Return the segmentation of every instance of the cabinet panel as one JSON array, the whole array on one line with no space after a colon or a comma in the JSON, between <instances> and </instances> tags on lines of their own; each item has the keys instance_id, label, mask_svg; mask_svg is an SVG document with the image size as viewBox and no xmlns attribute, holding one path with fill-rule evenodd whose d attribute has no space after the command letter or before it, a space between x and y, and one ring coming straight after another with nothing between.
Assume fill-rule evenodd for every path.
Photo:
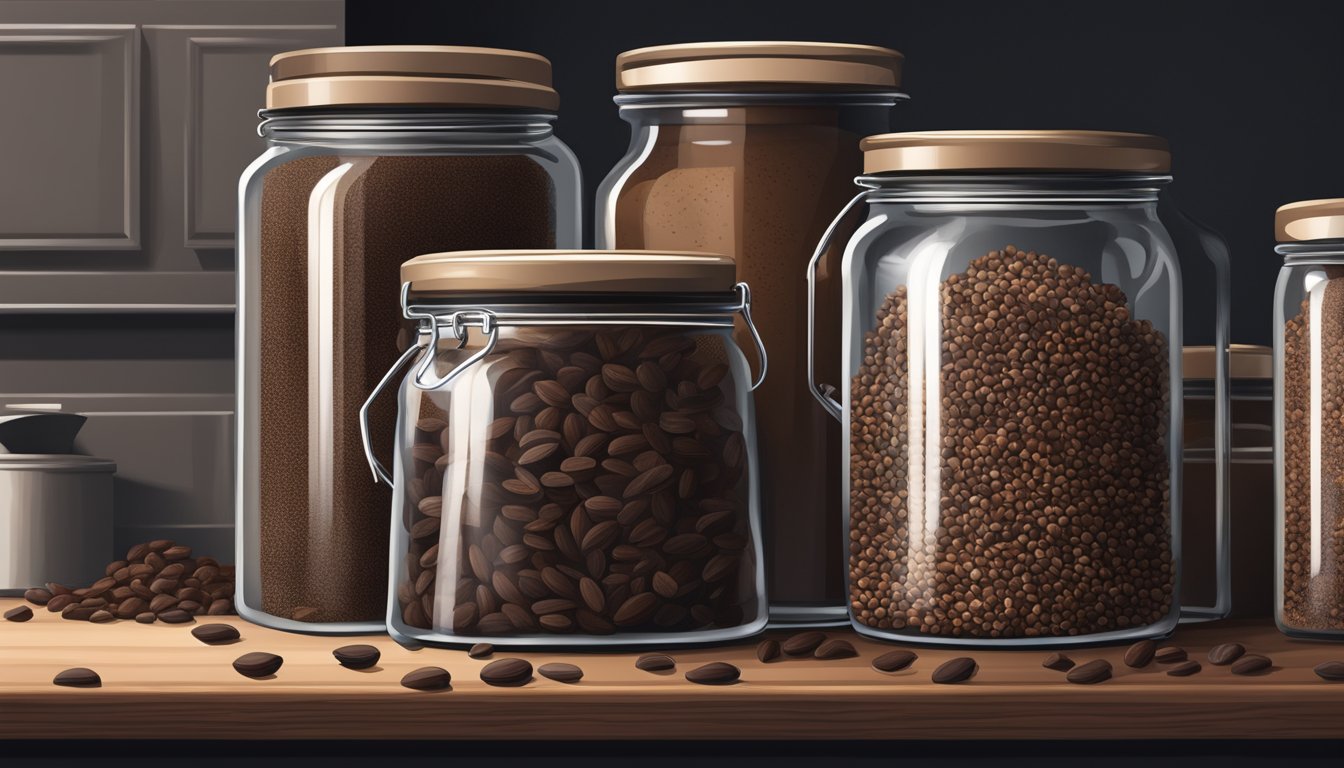
<instances>
[{"instance_id":1,"label":"cabinet panel","mask_svg":"<svg viewBox=\"0 0 1344 768\"><path fill-rule=\"evenodd\" d=\"M134 250L140 246L139 109L139 30L133 25L4 25L0 25L0 124L0 166L4 167L5 184L0 185L0 250Z\"/></svg>"}]
</instances>

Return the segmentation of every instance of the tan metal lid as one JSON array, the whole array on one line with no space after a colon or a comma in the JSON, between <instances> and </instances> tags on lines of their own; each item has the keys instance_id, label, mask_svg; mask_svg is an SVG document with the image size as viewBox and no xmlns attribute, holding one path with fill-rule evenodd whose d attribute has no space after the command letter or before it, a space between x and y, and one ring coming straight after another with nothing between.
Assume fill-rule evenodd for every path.
<instances>
[{"instance_id":1,"label":"tan metal lid","mask_svg":"<svg viewBox=\"0 0 1344 768\"><path fill-rule=\"evenodd\" d=\"M641 48L620 53L616 61L616 85L620 92L729 91L739 92L797 90L855 92L887 92L899 90L904 56L896 50L870 45L812 42L741 41L679 44Z\"/></svg>"},{"instance_id":2,"label":"tan metal lid","mask_svg":"<svg viewBox=\"0 0 1344 768\"><path fill-rule=\"evenodd\" d=\"M271 82L267 89L267 109L280 109L325 106L438 106L526 108L554 111L558 106L558 96L552 86L550 61L537 54L512 50L454 46L355 46L297 50L276 55L270 62Z\"/></svg>"},{"instance_id":3,"label":"tan metal lid","mask_svg":"<svg viewBox=\"0 0 1344 768\"><path fill-rule=\"evenodd\" d=\"M1234 380L1251 379L1271 379L1273 375L1273 349L1265 346L1234 344L1229 346L1229 378ZM1185 346L1182 351L1182 364L1183 378L1193 380L1215 378L1215 346Z\"/></svg>"},{"instance_id":4,"label":"tan metal lid","mask_svg":"<svg viewBox=\"0 0 1344 768\"><path fill-rule=\"evenodd\" d=\"M1344 198L1300 201L1284 205L1278 208L1275 215L1275 234L1277 242L1290 242L1344 238Z\"/></svg>"},{"instance_id":5,"label":"tan metal lid","mask_svg":"<svg viewBox=\"0 0 1344 768\"><path fill-rule=\"evenodd\" d=\"M401 281L411 283L410 291L419 294L499 293L709 293L731 291L735 283L735 264L731 258L715 254L679 252L626 250L618 251L549 250L496 250L447 252L422 255L405 262L401 268Z\"/></svg>"},{"instance_id":6,"label":"tan metal lid","mask_svg":"<svg viewBox=\"0 0 1344 768\"><path fill-rule=\"evenodd\" d=\"M864 173L950 171L1112 171L1168 173L1171 166L1168 142L1160 137L1136 133L1071 130L1006 130L1002 131L940 131L893 133L868 137L859 142L864 154Z\"/></svg>"}]
</instances>

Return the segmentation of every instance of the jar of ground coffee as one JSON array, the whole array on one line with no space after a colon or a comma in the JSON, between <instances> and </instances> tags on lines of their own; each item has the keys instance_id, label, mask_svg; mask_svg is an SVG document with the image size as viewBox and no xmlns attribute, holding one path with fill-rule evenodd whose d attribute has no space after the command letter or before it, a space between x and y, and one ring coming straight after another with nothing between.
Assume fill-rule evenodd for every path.
<instances>
[{"instance_id":1,"label":"jar of ground coffee","mask_svg":"<svg viewBox=\"0 0 1344 768\"><path fill-rule=\"evenodd\" d=\"M389 384L403 364L410 366L398 391L400 418L391 473L369 460L395 486L388 629L401 642L442 644L519 644L581 647L705 642L741 638L763 629L766 613L751 392L764 376L764 352L753 342L762 367L756 378L732 336L737 317L754 337L749 293L727 257L655 252L509 251L432 254L408 261L402 269L404 314L420 323L418 338L379 387Z\"/></svg>"},{"instance_id":2,"label":"jar of ground coffee","mask_svg":"<svg viewBox=\"0 0 1344 768\"><path fill-rule=\"evenodd\" d=\"M401 263L418 254L442 249L578 246L580 238L580 175L575 157L552 133L557 104L548 60L534 54L481 48L403 46L314 49L275 56L260 131L270 146L242 175L238 262L238 612L267 626L312 632L381 631L385 611L389 493L371 478L364 458L357 412L369 390L396 359L411 327L395 311ZM391 448L395 410L387 403L370 414L371 440L382 451Z\"/></svg>"},{"instance_id":3,"label":"jar of ground coffee","mask_svg":"<svg viewBox=\"0 0 1344 768\"><path fill-rule=\"evenodd\" d=\"M864 635L932 644L1057 645L1161 636L1171 631L1179 618L1177 557L1181 464L1181 285L1176 253L1156 213L1159 189L1169 180L1169 152L1163 139L1135 134L1069 131L987 131L891 134L864 139L866 189L851 204L868 201L868 219L847 245L843 262L845 322L837 360L843 374L838 403L822 385L813 385L819 401L844 423L849 609L854 627Z\"/></svg>"},{"instance_id":4,"label":"jar of ground coffee","mask_svg":"<svg viewBox=\"0 0 1344 768\"><path fill-rule=\"evenodd\" d=\"M1280 630L1292 636L1344 640L1344 358L1339 350L1344 343L1344 199L1300 201L1279 208L1275 218L1277 250L1284 258L1275 293L1275 430L1279 572L1276 617Z\"/></svg>"},{"instance_id":5,"label":"jar of ground coffee","mask_svg":"<svg viewBox=\"0 0 1344 768\"><path fill-rule=\"evenodd\" d=\"M755 395L761 439L763 517L772 624L837 624L845 621L840 511L839 429L810 401L800 343L806 330L800 310L806 300L803 273L811 249L835 210L850 196L852 178L861 172L860 137L888 130L891 107L906 97L900 90L903 55L875 46L802 42L728 42L660 46L623 52L616 61L619 114L633 127L627 156L609 173L597 192L596 237L599 247L701 250L727 254L736 259L738 279L750 284L760 300L756 321L772 359L771 377ZM831 335L839 336L838 251L820 273L818 324ZM822 370L833 376L839 373L829 357Z\"/></svg>"}]
</instances>

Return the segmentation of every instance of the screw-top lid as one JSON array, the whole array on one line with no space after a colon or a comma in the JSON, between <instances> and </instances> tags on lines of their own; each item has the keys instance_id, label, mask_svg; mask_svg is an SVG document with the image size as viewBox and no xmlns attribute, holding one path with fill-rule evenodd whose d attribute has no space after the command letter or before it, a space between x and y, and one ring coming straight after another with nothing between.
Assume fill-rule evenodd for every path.
<instances>
[{"instance_id":1,"label":"screw-top lid","mask_svg":"<svg viewBox=\"0 0 1344 768\"><path fill-rule=\"evenodd\" d=\"M864 173L871 174L893 172L988 171L1028 171L1051 172L1082 171L1168 173L1172 164L1167 140L1153 135L1109 131L1047 130L1033 131L1013 130L1009 131L936 131L881 134L863 139L859 144L864 153Z\"/></svg>"},{"instance_id":2,"label":"screw-top lid","mask_svg":"<svg viewBox=\"0 0 1344 768\"><path fill-rule=\"evenodd\" d=\"M1277 209L1275 217L1275 234L1277 242L1293 242L1315 240L1344 238L1344 198L1300 201L1284 205Z\"/></svg>"},{"instance_id":3,"label":"screw-top lid","mask_svg":"<svg viewBox=\"0 0 1344 768\"><path fill-rule=\"evenodd\" d=\"M825 91L848 92L888 92L899 91L904 55L893 49L869 45L811 42L741 41L679 44L641 48L620 53L616 61L616 85L619 92L736 92Z\"/></svg>"},{"instance_id":4,"label":"screw-top lid","mask_svg":"<svg viewBox=\"0 0 1344 768\"><path fill-rule=\"evenodd\" d=\"M558 96L552 86L550 61L538 54L510 50L454 46L356 46L307 49L277 54L270 62L271 82L267 89L267 109L281 109L332 106L421 106L521 108L554 111L558 106Z\"/></svg>"},{"instance_id":5,"label":"screw-top lid","mask_svg":"<svg viewBox=\"0 0 1344 768\"><path fill-rule=\"evenodd\" d=\"M410 283L410 291L415 294L525 293L534 294L571 293L637 293L682 294L728 292L735 286L735 264L731 258L714 254L662 251L496 250L447 252L422 255L405 262L401 268L401 281Z\"/></svg>"},{"instance_id":6,"label":"screw-top lid","mask_svg":"<svg viewBox=\"0 0 1344 768\"><path fill-rule=\"evenodd\" d=\"M1271 347L1253 345L1233 344L1229 346L1229 378L1235 380L1271 379L1273 375L1273 352ZM1187 380L1215 379L1215 346L1185 346L1182 351L1182 368L1183 378Z\"/></svg>"}]
</instances>

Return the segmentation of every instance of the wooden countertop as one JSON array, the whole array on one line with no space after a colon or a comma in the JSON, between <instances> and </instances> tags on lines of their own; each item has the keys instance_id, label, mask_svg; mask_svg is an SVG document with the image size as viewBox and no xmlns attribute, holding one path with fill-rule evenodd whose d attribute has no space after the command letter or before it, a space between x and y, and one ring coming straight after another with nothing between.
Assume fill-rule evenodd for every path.
<instances>
[{"instance_id":1,"label":"wooden countertop","mask_svg":"<svg viewBox=\"0 0 1344 768\"><path fill-rule=\"evenodd\" d=\"M667 651L678 660L678 672L657 674L636 670L632 653L590 654L498 651L494 658L517 655L535 664L567 660L584 668L585 678L573 686L538 677L522 688L492 688L477 677L487 661L470 659L463 650L404 649L386 637L340 638L293 635L254 626L234 616L221 619L240 628L242 640L226 646L205 646L190 635L191 625L70 622L37 606L29 623L0 623L0 739L181 738L254 739L959 739L1339 739L1344 718L1344 684L1318 680L1311 669L1323 660L1344 659L1344 646L1289 640L1268 622L1204 624L1180 629L1172 640L1205 665L1193 678L1169 678L1158 664L1136 671L1122 665L1123 646L1065 651L1079 663L1102 656L1115 664L1115 678L1094 686L1068 684L1062 674L1041 668L1046 651L916 650L920 658L910 670L889 675L872 670L870 660L891 647L836 629L827 635L851 639L861 656L833 661L782 659L765 665L755 658L755 641L723 648ZM1204 654L1210 646L1232 639L1274 659L1276 667L1256 677L1239 677L1206 662ZM742 669L742 682L721 688L686 683L684 672L713 660L731 661ZM231 660L251 650L283 655L285 666L270 680L250 680L232 670ZM451 691L419 692L398 685L403 673L428 664L444 667L454 675ZM383 659L373 670L353 671L336 665L330 650L357 641L380 647ZM981 668L972 682L934 686L929 676L938 663L958 655L974 656ZM79 666L94 668L104 680L99 689L58 688L50 681L62 669ZM172 726L185 712L191 724L180 732ZM22 602L0 598L0 611Z\"/></svg>"}]
</instances>

